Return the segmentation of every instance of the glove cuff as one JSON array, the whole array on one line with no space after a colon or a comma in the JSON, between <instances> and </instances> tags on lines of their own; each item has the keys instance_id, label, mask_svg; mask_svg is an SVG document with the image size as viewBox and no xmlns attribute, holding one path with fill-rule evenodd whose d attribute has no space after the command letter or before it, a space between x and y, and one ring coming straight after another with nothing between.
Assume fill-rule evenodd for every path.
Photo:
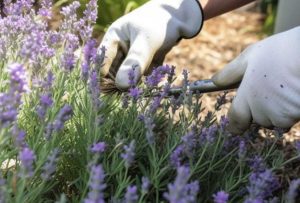
<instances>
[{"instance_id":1,"label":"glove cuff","mask_svg":"<svg viewBox=\"0 0 300 203\"><path fill-rule=\"evenodd\" d=\"M204 21L204 12L201 4L199 0L194 0L198 6L200 11L201 16L200 23L198 30L191 36L187 36L181 37L185 39L190 39L196 37L201 31L203 27Z\"/></svg>"}]
</instances>

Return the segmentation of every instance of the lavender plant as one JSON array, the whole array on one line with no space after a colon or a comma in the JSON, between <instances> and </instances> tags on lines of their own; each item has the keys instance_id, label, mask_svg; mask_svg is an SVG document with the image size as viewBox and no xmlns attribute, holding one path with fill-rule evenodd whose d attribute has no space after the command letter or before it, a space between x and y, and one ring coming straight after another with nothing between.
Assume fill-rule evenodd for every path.
<instances>
[{"instance_id":1,"label":"lavender plant","mask_svg":"<svg viewBox=\"0 0 300 203\"><path fill-rule=\"evenodd\" d=\"M262 138L255 126L239 137L226 131L227 119L223 116L220 120L216 120L216 112L202 113L201 94L192 95L189 91L188 71L183 72L184 87L180 95L169 97L168 94L174 78L174 67L166 65L158 67L140 84L136 84L133 69L128 76L131 81L130 90L119 95L106 95L101 92L100 82L101 76L100 71L105 55L106 47L97 48L97 42L90 37L97 14L97 1L93 0L89 1L83 18L78 18L77 13L80 3L75 1L60 10L64 18L59 30L50 30L48 24L52 17L50 0L41 1L41 9L33 8L32 0L20 0L16 1L4 0L4 15L0 19L0 140L0 202L170 202L271 202L280 201L297 202L299 181L297 173L285 173L297 167L300 157L298 143L295 144L296 148L287 151L282 148L280 137ZM215 106L217 112L226 100L226 94L223 94ZM269 131L270 135L277 134Z\"/></svg>"}]
</instances>

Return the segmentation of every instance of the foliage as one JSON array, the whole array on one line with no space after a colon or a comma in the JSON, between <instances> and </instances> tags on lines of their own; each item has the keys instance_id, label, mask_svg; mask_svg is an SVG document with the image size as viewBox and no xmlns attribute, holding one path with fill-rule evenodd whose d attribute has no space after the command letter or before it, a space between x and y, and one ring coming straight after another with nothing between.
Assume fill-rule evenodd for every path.
<instances>
[{"instance_id":1,"label":"foliage","mask_svg":"<svg viewBox=\"0 0 300 203\"><path fill-rule=\"evenodd\" d=\"M102 30L102 31L106 29L112 23L117 19L123 15L142 5L143 4L149 0L102 0L98 2L98 8L99 17L97 21L96 28ZM90 1L88 0L80 0L81 6L79 14L80 13L85 9L85 5ZM61 5L68 2L72 2L69 0L58 0L56 5Z\"/></svg>"},{"instance_id":2,"label":"foliage","mask_svg":"<svg viewBox=\"0 0 300 203\"><path fill-rule=\"evenodd\" d=\"M278 2L278 0L263 0L261 3L261 8L262 12L266 14L266 18L264 24L263 30L265 33L270 35L273 34L274 30L275 23L277 10Z\"/></svg>"},{"instance_id":3,"label":"foliage","mask_svg":"<svg viewBox=\"0 0 300 203\"><path fill-rule=\"evenodd\" d=\"M96 20L95 0L90 1L82 19L77 19L76 10L80 5L76 1L61 10L65 18L58 31L47 31L47 19L51 18L50 1L44 0L41 8L34 14L30 1L21 1L6 4L5 11L7 17L0 19L0 81L0 161L1 165L0 182L0 202L183 202L275 202L275 197L282 201L293 202L297 195L298 180L293 181L286 195L288 174L284 172L299 163L299 151L292 149L287 156L280 146L281 139L276 130L273 140L259 137L256 127L241 136L234 136L226 131L227 119L216 120L214 112L210 112L203 117L199 117L201 110L201 94L191 95L188 89L188 71L183 71L184 87L178 97L167 97L174 75L174 68L170 66L160 66L138 86L135 82L134 69L128 75L132 85L129 91L120 95L102 95L99 86L101 65L105 56L105 48L96 49L96 43L91 38L91 29ZM217 103L215 109L220 109L221 104ZM167 80L161 84L163 77Z\"/></svg>"}]
</instances>

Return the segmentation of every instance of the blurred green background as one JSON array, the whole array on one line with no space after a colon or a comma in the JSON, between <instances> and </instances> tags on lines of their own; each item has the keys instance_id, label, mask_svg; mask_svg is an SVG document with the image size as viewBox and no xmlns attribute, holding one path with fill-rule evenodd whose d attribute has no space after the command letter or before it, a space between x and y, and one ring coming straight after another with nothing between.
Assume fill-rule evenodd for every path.
<instances>
[{"instance_id":1,"label":"blurred green background","mask_svg":"<svg viewBox=\"0 0 300 203\"><path fill-rule=\"evenodd\" d=\"M262 0L260 5L262 13L263 13L267 16L266 17L263 28L263 32L269 35L273 34L275 25L276 16L277 12L277 8L279 0Z\"/></svg>"}]
</instances>

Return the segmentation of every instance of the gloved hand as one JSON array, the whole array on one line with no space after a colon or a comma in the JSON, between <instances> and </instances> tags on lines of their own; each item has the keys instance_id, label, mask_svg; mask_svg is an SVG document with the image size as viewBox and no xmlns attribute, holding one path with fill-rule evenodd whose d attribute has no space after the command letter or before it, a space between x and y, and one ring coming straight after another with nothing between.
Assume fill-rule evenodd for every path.
<instances>
[{"instance_id":1,"label":"gloved hand","mask_svg":"<svg viewBox=\"0 0 300 203\"><path fill-rule=\"evenodd\" d=\"M229 120L228 130L235 134L241 133L249 127L252 121L265 127L271 128L276 127L288 129L300 119L300 27L272 36L249 47L223 69L218 73L213 76L212 80L218 86L226 86L241 81L240 87L238 88L236 96L231 106L228 114Z\"/></svg>"},{"instance_id":2,"label":"gloved hand","mask_svg":"<svg viewBox=\"0 0 300 203\"><path fill-rule=\"evenodd\" d=\"M110 68L118 69L115 80L116 86L121 89L129 89L128 72L134 65L137 81L145 72L150 67L154 67L160 65L163 61L166 54L181 38L191 38L198 34L201 29L203 21L203 16L201 7L198 0L151 0L139 8L115 21L109 28L104 37L99 47L103 46L107 49L106 56L102 70L102 76L106 76L109 72ZM115 67L119 65L118 61L122 61L121 67ZM126 55L125 61L123 60Z\"/></svg>"}]
</instances>

